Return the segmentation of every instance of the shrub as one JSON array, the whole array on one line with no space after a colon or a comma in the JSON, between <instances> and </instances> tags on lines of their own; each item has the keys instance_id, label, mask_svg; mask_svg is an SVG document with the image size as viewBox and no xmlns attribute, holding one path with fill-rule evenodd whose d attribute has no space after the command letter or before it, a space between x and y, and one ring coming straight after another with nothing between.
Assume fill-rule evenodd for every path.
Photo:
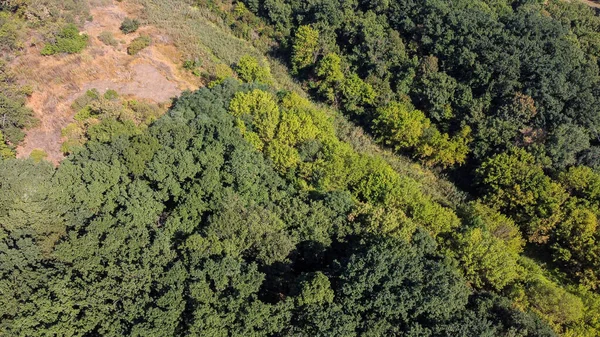
<instances>
[{"instance_id":1,"label":"shrub","mask_svg":"<svg viewBox=\"0 0 600 337\"><path fill-rule=\"evenodd\" d=\"M151 40L149 36L141 36L134 39L129 46L128 45L127 51L129 55L135 55L140 51L147 47L151 44Z\"/></svg>"},{"instance_id":2,"label":"shrub","mask_svg":"<svg viewBox=\"0 0 600 337\"><path fill-rule=\"evenodd\" d=\"M115 100L119 98L119 94L114 90L110 89L104 93L104 98L108 100Z\"/></svg>"},{"instance_id":3,"label":"shrub","mask_svg":"<svg viewBox=\"0 0 600 337\"><path fill-rule=\"evenodd\" d=\"M87 90L85 94L75 99L76 100L72 103L71 108L76 111L79 111L87 106L92 102L100 98L100 94L97 89L89 89L91 90Z\"/></svg>"},{"instance_id":4,"label":"shrub","mask_svg":"<svg viewBox=\"0 0 600 337\"><path fill-rule=\"evenodd\" d=\"M237 65L236 70L240 78L245 82L259 82L267 84L270 84L272 81L270 70L268 66L262 67L257 59L249 55L243 55L240 59Z\"/></svg>"},{"instance_id":5,"label":"shrub","mask_svg":"<svg viewBox=\"0 0 600 337\"><path fill-rule=\"evenodd\" d=\"M34 160L36 162L41 162L41 161L46 159L48 155L44 150L40 149L33 149L31 153L30 154L30 158Z\"/></svg>"},{"instance_id":6,"label":"shrub","mask_svg":"<svg viewBox=\"0 0 600 337\"><path fill-rule=\"evenodd\" d=\"M98 39L106 45L112 46L115 47L118 45L118 41L114 38L114 36L111 32L105 31L98 36Z\"/></svg>"},{"instance_id":7,"label":"shrub","mask_svg":"<svg viewBox=\"0 0 600 337\"><path fill-rule=\"evenodd\" d=\"M81 52L88 45L88 36L84 34L80 34L79 29L73 24L68 24L58 34L54 42L46 44L40 53L45 56L52 55L59 53L64 53L73 54Z\"/></svg>"},{"instance_id":8,"label":"shrub","mask_svg":"<svg viewBox=\"0 0 600 337\"><path fill-rule=\"evenodd\" d=\"M126 18L125 19L120 26L120 30L125 34L129 34L134 32L137 31L140 25L138 21L134 19Z\"/></svg>"}]
</instances>

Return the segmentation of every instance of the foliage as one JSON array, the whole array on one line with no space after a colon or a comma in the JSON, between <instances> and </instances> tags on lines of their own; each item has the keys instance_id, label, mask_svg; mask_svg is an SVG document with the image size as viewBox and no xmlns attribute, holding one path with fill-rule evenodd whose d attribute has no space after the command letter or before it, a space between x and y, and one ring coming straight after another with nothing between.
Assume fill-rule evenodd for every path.
<instances>
[{"instance_id":1,"label":"foliage","mask_svg":"<svg viewBox=\"0 0 600 337\"><path fill-rule=\"evenodd\" d=\"M516 150L513 152L496 155L485 162L477 172L485 189L485 200L490 204L495 205L501 210L512 215L521 226L531 241L544 242L548 240L548 235L561 218L561 207L566 200L568 196L561 186L545 175L541 167L535 163L534 157L523 150Z\"/></svg>"},{"instance_id":2,"label":"foliage","mask_svg":"<svg viewBox=\"0 0 600 337\"><path fill-rule=\"evenodd\" d=\"M4 192L0 201L0 258L2 318L0 330L5 335L43 336L57 332L69 336L88 334L113 335L199 335L264 336L284 334L358 335L407 332L422 329L469 336L483 333L496 337L513 328L525 335L553 336L541 324L525 333L518 320L535 320L535 315L516 312L497 299L489 299L490 307L501 307L515 320L496 316L480 303L448 261L437 254L435 242L424 230L415 228L407 240L379 232L363 232L363 217L350 215L357 204L348 192L327 187L304 191L296 179L272 161L267 149L278 142L293 149L311 140L329 141L331 146L344 146L335 137L329 121L305 100L289 93L276 98L267 92L229 80L218 86L183 95L169 113L144 130L109 117L90 127L88 142L58 167L19 160L0 161L0 183ZM349 153L347 173L358 172L357 180L346 185L355 195L375 204L406 189L390 189L386 198L382 189L401 178L374 159ZM398 193L392 206L412 203L412 211L405 213L417 222L424 221L430 201L418 202ZM262 136L259 140L268 144L263 155L240 132L239 119ZM273 132L269 122L292 129L307 125L294 122L294 115L311 126L298 133ZM311 152L304 149L300 160L307 160Z\"/></svg>"},{"instance_id":3,"label":"foliage","mask_svg":"<svg viewBox=\"0 0 600 337\"><path fill-rule=\"evenodd\" d=\"M118 44L118 42L115 38L112 32L106 31L104 31L99 34L98 39L106 45L116 47Z\"/></svg>"},{"instance_id":4,"label":"foliage","mask_svg":"<svg viewBox=\"0 0 600 337\"><path fill-rule=\"evenodd\" d=\"M46 159L48 155L44 150L40 149L33 149L30 155L30 158L35 162L39 162Z\"/></svg>"},{"instance_id":5,"label":"foliage","mask_svg":"<svg viewBox=\"0 0 600 337\"><path fill-rule=\"evenodd\" d=\"M294 71L298 72L298 71L315 63L318 50L319 32L313 28L307 25L298 27L294 41L293 50L291 61L292 62Z\"/></svg>"},{"instance_id":6,"label":"foliage","mask_svg":"<svg viewBox=\"0 0 600 337\"><path fill-rule=\"evenodd\" d=\"M256 58L249 55L242 56L237 64L235 69L239 76L242 81L247 82L258 82L266 84L270 84L272 81L270 70L267 66L261 66Z\"/></svg>"},{"instance_id":7,"label":"foliage","mask_svg":"<svg viewBox=\"0 0 600 337\"><path fill-rule=\"evenodd\" d=\"M0 130L0 158L2 159L13 158L15 157L15 153L9 147L6 143L4 136Z\"/></svg>"},{"instance_id":8,"label":"foliage","mask_svg":"<svg viewBox=\"0 0 600 337\"><path fill-rule=\"evenodd\" d=\"M148 47L152 42L151 38L150 37L145 35L142 35L138 37L134 38L127 48L127 53L130 55L135 55L142 50Z\"/></svg>"},{"instance_id":9,"label":"foliage","mask_svg":"<svg viewBox=\"0 0 600 337\"><path fill-rule=\"evenodd\" d=\"M119 29L125 34L130 34L138 30L138 29L140 25L138 21L139 20L128 18L128 17L123 20Z\"/></svg>"},{"instance_id":10,"label":"foliage","mask_svg":"<svg viewBox=\"0 0 600 337\"><path fill-rule=\"evenodd\" d=\"M454 234L452 240L452 249L448 255L455 256L466 278L477 288L490 288L499 290L515 282L521 278L524 272L518 261L524 243L518 228L511 219L480 203L469 204L469 225L460 232Z\"/></svg>"},{"instance_id":11,"label":"foliage","mask_svg":"<svg viewBox=\"0 0 600 337\"><path fill-rule=\"evenodd\" d=\"M22 130L33 126L38 122L33 115L33 111L26 106L26 96L21 88L17 84L17 79L14 73L8 69L6 64L0 60L0 131L3 135L3 143L8 144L9 148L14 149L23 139L25 135Z\"/></svg>"},{"instance_id":12,"label":"foliage","mask_svg":"<svg viewBox=\"0 0 600 337\"><path fill-rule=\"evenodd\" d=\"M62 53L72 54L79 53L88 46L88 36L85 34L80 34L79 29L73 24L67 24L61 31L56 34L56 36L52 42L46 44L41 51L41 55L47 56Z\"/></svg>"},{"instance_id":13,"label":"foliage","mask_svg":"<svg viewBox=\"0 0 600 337\"><path fill-rule=\"evenodd\" d=\"M377 116L374 120L374 133L378 136L381 142L398 150L414 147L418 144L425 130L430 127L430 121L426 118L424 113L418 110L414 110L410 105L404 103L392 102L390 104L377 110Z\"/></svg>"}]
</instances>

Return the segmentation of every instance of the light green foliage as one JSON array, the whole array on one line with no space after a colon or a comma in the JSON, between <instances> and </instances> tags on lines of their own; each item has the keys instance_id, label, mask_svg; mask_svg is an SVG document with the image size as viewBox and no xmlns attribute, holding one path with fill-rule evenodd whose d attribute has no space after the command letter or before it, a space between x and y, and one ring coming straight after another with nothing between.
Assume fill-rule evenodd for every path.
<instances>
[{"instance_id":1,"label":"light green foliage","mask_svg":"<svg viewBox=\"0 0 600 337\"><path fill-rule=\"evenodd\" d=\"M559 177L559 181L572 195L586 200L593 203L597 206L600 206L600 174L588 167L584 166L575 166L570 168L566 172L562 172Z\"/></svg>"},{"instance_id":2,"label":"light green foliage","mask_svg":"<svg viewBox=\"0 0 600 337\"><path fill-rule=\"evenodd\" d=\"M505 153L495 156L484 162L477 172L486 189L485 201L512 216L523 229L530 241L543 243L547 241L549 232L555 227L562 215L561 206L566 200L568 196L560 184L554 182L545 175L541 167L535 163L534 157L530 154L523 150L516 150L511 153Z\"/></svg>"},{"instance_id":3,"label":"light green foliage","mask_svg":"<svg viewBox=\"0 0 600 337\"><path fill-rule=\"evenodd\" d=\"M272 83L272 77L268 66L261 66L256 58L249 55L244 55L239 61L236 66L236 71L239 77L245 82L256 82L268 84Z\"/></svg>"},{"instance_id":4,"label":"light green foliage","mask_svg":"<svg viewBox=\"0 0 600 337\"><path fill-rule=\"evenodd\" d=\"M319 32L315 29L307 25L303 25L298 28L295 35L291 60L294 71L297 72L314 64L317 56L319 44Z\"/></svg>"},{"instance_id":5,"label":"light green foliage","mask_svg":"<svg viewBox=\"0 0 600 337\"><path fill-rule=\"evenodd\" d=\"M448 167L463 164L466 160L469 150L469 145L471 141L471 127L465 126L457 134L452 137L445 133L442 134L438 129L432 127L427 129L421 141L416 150L416 154L423 162L426 166L434 166L438 165L444 167Z\"/></svg>"},{"instance_id":6,"label":"light green foliage","mask_svg":"<svg viewBox=\"0 0 600 337\"><path fill-rule=\"evenodd\" d=\"M235 72L227 65L222 63L215 65L215 69L214 73L215 79L207 86L212 87L222 84L225 79L230 78L235 76Z\"/></svg>"},{"instance_id":7,"label":"light green foliage","mask_svg":"<svg viewBox=\"0 0 600 337\"><path fill-rule=\"evenodd\" d=\"M283 173L287 172L288 170L297 166L301 159L299 154L297 150L291 146L276 139L270 143L266 149L266 153L273 162L277 170Z\"/></svg>"},{"instance_id":8,"label":"light green foliage","mask_svg":"<svg viewBox=\"0 0 600 337\"><path fill-rule=\"evenodd\" d=\"M44 150L40 149L33 149L31 153L30 152L30 157L34 162L38 163L41 161L46 159L48 155Z\"/></svg>"},{"instance_id":9,"label":"light green foliage","mask_svg":"<svg viewBox=\"0 0 600 337\"><path fill-rule=\"evenodd\" d=\"M392 147L397 150L401 150L416 146L419 142L425 130L430 127L430 121L426 118L424 113L411 107L408 103L392 102L390 104L377 110L377 115L373 122L375 132L378 137L380 142Z\"/></svg>"},{"instance_id":10,"label":"light green foliage","mask_svg":"<svg viewBox=\"0 0 600 337\"><path fill-rule=\"evenodd\" d=\"M140 35L142 36L137 37L133 40L132 41L127 48L127 53L130 55L135 55L141 51L142 50L148 47L152 42L151 38L149 36L145 35Z\"/></svg>"},{"instance_id":11,"label":"light green foliage","mask_svg":"<svg viewBox=\"0 0 600 337\"><path fill-rule=\"evenodd\" d=\"M68 24L57 34L53 42L46 44L40 53L45 56L61 53L65 53L72 54L79 53L85 49L88 43L88 36L85 34L80 34L79 29L73 24Z\"/></svg>"},{"instance_id":12,"label":"light green foliage","mask_svg":"<svg viewBox=\"0 0 600 337\"><path fill-rule=\"evenodd\" d=\"M114 90L110 89L104 93L103 97L108 100L117 100L119 97L118 93Z\"/></svg>"},{"instance_id":13,"label":"light green foliage","mask_svg":"<svg viewBox=\"0 0 600 337\"><path fill-rule=\"evenodd\" d=\"M554 260L561 264L567 271L583 285L592 289L596 289L600 288L600 281L598 257L600 253L600 232L598 229L598 213L597 208L590 208L583 206L579 206L569 205L567 214L564 220L559 223L553 234L553 242L552 247L554 251L553 256Z\"/></svg>"},{"instance_id":14,"label":"light green foliage","mask_svg":"<svg viewBox=\"0 0 600 337\"><path fill-rule=\"evenodd\" d=\"M356 153L346 144L339 141L335 136L331 121L326 118L324 112L315 108L306 100L293 93L283 94L279 103L270 94L261 90L254 90L246 93L240 92L236 94L229 105L229 110L232 115L239 118L237 124L245 139L254 145L255 149L262 151L272 160L279 173L297 172L300 185L307 189L317 188L326 190L333 189L347 189L361 201L376 205L357 212L357 216L364 220L365 232L378 233L390 233L405 238L413 234L416 224L423 225L433 236L450 231L458 225L458 219L454 213L422 195L414 182L398 175L391 167L380 158ZM382 216L381 211L395 209L387 216ZM407 212L415 220L414 224L406 216Z\"/></svg>"},{"instance_id":15,"label":"light green foliage","mask_svg":"<svg viewBox=\"0 0 600 337\"><path fill-rule=\"evenodd\" d=\"M529 292L529 300L532 308L545 318L551 323L559 326L567 324L575 323L583 318L584 307L581 299L559 287L542 276L538 276L531 280L527 285Z\"/></svg>"},{"instance_id":16,"label":"light green foliage","mask_svg":"<svg viewBox=\"0 0 600 337\"><path fill-rule=\"evenodd\" d=\"M359 115L363 113L365 105L373 105L377 95L372 86L364 81L355 73L350 73L343 82L340 89L343 107L348 112Z\"/></svg>"},{"instance_id":17,"label":"light green foliage","mask_svg":"<svg viewBox=\"0 0 600 337\"><path fill-rule=\"evenodd\" d=\"M336 53L329 53L321 60L319 62L316 68L316 74L319 78L319 82L317 82L318 93L331 103L337 103L337 97L339 89L344 80L345 77L341 67L341 59Z\"/></svg>"},{"instance_id":18,"label":"light green foliage","mask_svg":"<svg viewBox=\"0 0 600 337\"><path fill-rule=\"evenodd\" d=\"M0 12L0 50L7 52L11 52L15 51L21 47L23 43L19 40L22 38L22 23L15 17L5 12Z\"/></svg>"},{"instance_id":19,"label":"light green foliage","mask_svg":"<svg viewBox=\"0 0 600 337\"><path fill-rule=\"evenodd\" d=\"M334 298L334 293L331 288L331 284L326 275L319 271L313 274L304 275L303 280L298 282L298 286L300 290L298 295L297 300L299 306L308 305L321 305L332 302Z\"/></svg>"},{"instance_id":20,"label":"light green foliage","mask_svg":"<svg viewBox=\"0 0 600 337\"><path fill-rule=\"evenodd\" d=\"M229 108L232 115L243 120L249 118L256 132L264 142L268 142L274 138L277 127L280 117L279 109L274 97L270 93L260 90L254 90L247 93L238 92L231 102Z\"/></svg>"},{"instance_id":21,"label":"light green foliage","mask_svg":"<svg viewBox=\"0 0 600 337\"><path fill-rule=\"evenodd\" d=\"M480 203L470 204L470 226L455 234L453 238L452 249L449 255L454 255L468 280L476 287L500 290L523 277L524 269L517 263L524 244L518 228L513 221L496 211Z\"/></svg>"}]
</instances>

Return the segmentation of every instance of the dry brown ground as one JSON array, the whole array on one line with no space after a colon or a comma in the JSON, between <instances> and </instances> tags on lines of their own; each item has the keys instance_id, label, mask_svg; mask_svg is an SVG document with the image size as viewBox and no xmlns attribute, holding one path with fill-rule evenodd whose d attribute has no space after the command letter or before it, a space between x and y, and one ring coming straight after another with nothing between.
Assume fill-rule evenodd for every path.
<instances>
[{"instance_id":1,"label":"dry brown ground","mask_svg":"<svg viewBox=\"0 0 600 337\"><path fill-rule=\"evenodd\" d=\"M82 54L44 57L39 54L40 46L29 47L22 56L18 57L12 64L24 83L31 84L34 90L28 102L40 122L38 127L28 130L25 140L17 149L17 157L27 157L33 149L42 149L48 153L48 159L56 164L63 158L60 148L62 143L61 130L73 120L74 111L70 108L73 101L88 89L97 88L101 93L109 89L116 90L119 94L160 103L167 102L187 89L192 90L198 88L198 82L193 76L181 71L177 65L181 63L181 56L171 42L170 38L151 26L141 27L137 33L125 35L118 29L125 16L135 17L139 9L125 2L114 2L110 6L99 7L92 10L93 21L87 23L82 31L90 36L90 44ZM142 33L151 36L153 45L134 56L127 55L126 49L129 42ZM111 31L120 43L117 47L105 46L97 37L102 31Z\"/></svg>"}]
</instances>

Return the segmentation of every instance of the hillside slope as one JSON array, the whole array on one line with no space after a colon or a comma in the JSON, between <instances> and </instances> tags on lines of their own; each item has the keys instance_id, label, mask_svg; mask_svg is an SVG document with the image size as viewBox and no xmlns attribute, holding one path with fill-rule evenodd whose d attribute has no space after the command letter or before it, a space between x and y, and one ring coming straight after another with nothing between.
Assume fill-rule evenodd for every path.
<instances>
[{"instance_id":1,"label":"hillside slope","mask_svg":"<svg viewBox=\"0 0 600 337\"><path fill-rule=\"evenodd\" d=\"M137 33L125 35L118 28L127 16L135 16L140 9L126 2L115 2L111 5L94 7L89 15L94 19L83 26L82 33L90 36L90 44L81 54L52 56L41 56L39 44L28 47L11 64L22 81L33 87L33 91L26 105L32 108L40 122L38 127L28 130L25 140L17 149L18 157L26 157L35 149L41 149L45 151L52 162L57 163L64 157L60 149L62 141L61 130L71 122L75 112L71 108L71 104L88 90L97 89L103 93L110 88L125 96L150 101L156 103L167 103L183 91L198 88L200 82L188 74L182 73L180 69L181 57L178 51L173 47L172 40L153 26L144 26ZM142 34L149 35L154 42L152 46L133 56L127 54L126 47L133 39ZM115 46L105 44L97 38L101 33L109 31L119 43Z\"/></svg>"}]
</instances>

